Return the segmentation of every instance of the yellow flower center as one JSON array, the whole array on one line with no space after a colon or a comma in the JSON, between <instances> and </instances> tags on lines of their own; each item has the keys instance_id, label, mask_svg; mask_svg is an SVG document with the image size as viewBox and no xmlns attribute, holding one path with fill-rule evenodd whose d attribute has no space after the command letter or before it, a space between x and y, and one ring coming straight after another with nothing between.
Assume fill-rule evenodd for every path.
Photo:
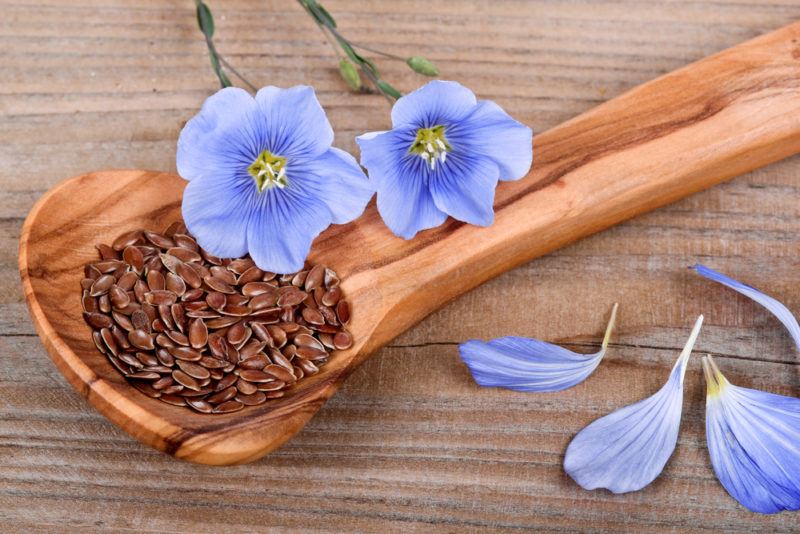
<instances>
[{"instance_id":1,"label":"yellow flower center","mask_svg":"<svg viewBox=\"0 0 800 534\"><path fill-rule=\"evenodd\" d=\"M256 185L258 192L260 193L274 186L282 189L288 184L285 172L286 158L274 155L265 149L247 169L251 175Z\"/></svg>"},{"instance_id":2,"label":"yellow flower center","mask_svg":"<svg viewBox=\"0 0 800 534\"><path fill-rule=\"evenodd\" d=\"M435 170L437 161L441 164L445 164L447 153L452 150L445 136L445 127L441 125L437 125L430 128L420 128L417 133L415 140L409 149L409 152L418 156L425 160L431 170Z\"/></svg>"}]
</instances>

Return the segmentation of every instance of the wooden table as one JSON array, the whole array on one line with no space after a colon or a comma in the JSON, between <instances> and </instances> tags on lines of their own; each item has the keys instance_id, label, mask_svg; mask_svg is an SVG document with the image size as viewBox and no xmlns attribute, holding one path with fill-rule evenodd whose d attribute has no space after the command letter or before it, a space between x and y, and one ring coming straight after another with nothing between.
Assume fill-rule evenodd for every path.
<instances>
[{"instance_id":1,"label":"wooden table","mask_svg":"<svg viewBox=\"0 0 800 534\"><path fill-rule=\"evenodd\" d=\"M785 330L762 308L688 272L685 267L698 260L766 289L800 313L800 190L800 158L784 161L615 228L504 275L437 312L369 360L296 438L266 459L242 467L212 468L182 463L139 444L91 409L57 372L34 334L19 288L16 247L23 219L37 197L59 180L89 170L114 167L174 170L175 142L181 127L216 87L190 1L1 1L2 80L0 91L0 530L252 531L256 530L454 532L515 530L669 532L704 530L786 532L800 528L798 514L765 516L749 513L725 493L710 468L704 430L704 386L697 353L711 353L734 383L792 395L800 394L800 360ZM540 132L638 84L704 56L798 19L799 0L667 1L460 1L418 0L397 2L326 0L344 33L355 41L400 54L422 53L437 63L444 78L459 80ZM336 72L333 54L312 22L293 1L210 1L216 17L219 50L259 85L313 84L336 130L336 145L355 153L354 135L389 126L389 109L382 97L350 94ZM645 490L623 496L581 490L561 471L562 454L571 437L591 420L654 392L664 381L697 313L707 316L688 375L683 423L676 451L661 477ZM457 356L460 341L513 334L536 336L588 352L595 351L611 305L620 302L619 327L605 361L587 382L560 394L527 394L477 388ZM380 60L384 77L406 92L425 82L402 65Z\"/></svg>"}]
</instances>

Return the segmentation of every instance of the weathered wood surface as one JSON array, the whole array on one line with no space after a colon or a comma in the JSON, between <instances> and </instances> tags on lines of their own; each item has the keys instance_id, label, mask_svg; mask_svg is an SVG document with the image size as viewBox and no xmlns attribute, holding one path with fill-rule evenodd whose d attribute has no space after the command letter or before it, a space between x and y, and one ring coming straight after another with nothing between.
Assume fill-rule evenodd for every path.
<instances>
[{"instance_id":1,"label":"weathered wood surface","mask_svg":"<svg viewBox=\"0 0 800 534\"><path fill-rule=\"evenodd\" d=\"M593 418L653 392L662 382L697 312L708 317L697 350L715 354L730 378L740 384L800 395L799 360L781 326L755 305L691 276L684 267L698 259L769 290L800 311L795 281L798 262L798 159L782 162L623 225L527 265L481 287L432 316L363 365L311 423L285 447L256 464L219 470L180 463L138 444L90 409L59 375L34 336L18 288L15 250L22 218L38 196L62 177L108 166L173 169L174 141L181 124L215 86L188 2L87 5L66 3L3 5L0 35L6 51L0 97L0 276L4 283L0 295L0 522L15 530L52 527L175 530L256 529L268 525L299 530L484 530L511 529L673 531L702 529L791 531L797 524L797 514L762 517L744 511L719 487L708 462L703 429L703 386L697 361L690 368L680 443L663 476L644 491L625 496L579 490L559 469L569 437ZM345 32L366 43L411 54L414 41L443 71L541 131L633 86L703 56L793 21L800 13L800 3L617 2L578 3L327 2ZM291 3L273 2L265 8L276 16L259 21L260 4L227 2L216 7L220 48L257 82L315 85L337 131L337 145L354 152L353 134L387 126L387 108L381 99L343 92L328 51L311 22ZM620 301L619 329L606 360L590 380L567 393L534 395L477 389L458 360L456 344L465 338L524 333L593 349L612 301ZM423 81L388 63L386 76L406 91Z\"/></svg>"}]
</instances>

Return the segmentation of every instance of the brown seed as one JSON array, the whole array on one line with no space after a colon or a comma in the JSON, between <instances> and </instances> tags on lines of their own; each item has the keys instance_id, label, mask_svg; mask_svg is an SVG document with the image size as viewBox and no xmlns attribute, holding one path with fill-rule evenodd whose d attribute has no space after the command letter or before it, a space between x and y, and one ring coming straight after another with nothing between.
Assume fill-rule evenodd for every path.
<instances>
[{"instance_id":1,"label":"brown seed","mask_svg":"<svg viewBox=\"0 0 800 534\"><path fill-rule=\"evenodd\" d=\"M252 406L259 405L265 402L267 398L265 394L256 390L256 391L251 394L247 395L242 393L238 393L235 397L235 400L247 406Z\"/></svg>"},{"instance_id":2,"label":"brown seed","mask_svg":"<svg viewBox=\"0 0 800 534\"><path fill-rule=\"evenodd\" d=\"M274 380L270 382L262 383L258 384L257 390L264 392L276 391L282 389L286 387L286 383L278 380ZM268 398L270 398L268 394Z\"/></svg>"},{"instance_id":3,"label":"brown seed","mask_svg":"<svg viewBox=\"0 0 800 534\"><path fill-rule=\"evenodd\" d=\"M334 335L333 342L336 349L340 350L344 350L349 348L352 346L353 342L352 336L346 331L340 331Z\"/></svg>"},{"instance_id":4,"label":"brown seed","mask_svg":"<svg viewBox=\"0 0 800 534\"><path fill-rule=\"evenodd\" d=\"M305 288L307 292L313 291L317 287L321 286L324 280L325 271L325 267L321 265L315 265L309 272L306 278L305 283Z\"/></svg>"},{"instance_id":5,"label":"brown seed","mask_svg":"<svg viewBox=\"0 0 800 534\"><path fill-rule=\"evenodd\" d=\"M266 347L267 343L256 339L252 339L239 350L239 354L240 358L245 359L249 358L262 351Z\"/></svg>"},{"instance_id":6,"label":"brown seed","mask_svg":"<svg viewBox=\"0 0 800 534\"><path fill-rule=\"evenodd\" d=\"M291 290L287 291L280 295L277 301L277 306L282 307L291 307L296 306L302 302L307 297L307 293L306 293L295 288L291 288Z\"/></svg>"},{"instance_id":7,"label":"brown seed","mask_svg":"<svg viewBox=\"0 0 800 534\"><path fill-rule=\"evenodd\" d=\"M241 379L249 382L260 383L267 382L275 380L276 377L261 370L242 370L239 374Z\"/></svg>"},{"instance_id":8,"label":"brown seed","mask_svg":"<svg viewBox=\"0 0 800 534\"><path fill-rule=\"evenodd\" d=\"M100 331L100 335L103 342L107 349L114 355L118 355L119 351L119 347L117 342L110 329L108 328L102 328Z\"/></svg>"},{"instance_id":9,"label":"brown seed","mask_svg":"<svg viewBox=\"0 0 800 534\"><path fill-rule=\"evenodd\" d=\"M91 286L90 291L90 296L96 297L105 294L114 284L116 280L113 275L105 274L94 280Z\"/></svg>"},{"instance_id":10,"label":"brown seed","mask_svg":"<svg viewBox=\"0 0 800 534\"><path fill-rule=\"evenodd\" d=\"M181 394L185 387L179 384L173 384L163 389L162 392L164 394L177 394L175 393Z\"/></svg>"},{"instance_id":11,"label":"brown seed","mask_svg":"<svg viewBox=\"0 0 800 534\"><path fill-rule=\"evenodd\" d=\"M204 278L205 284L210 288L215 291L222 293L228 294L232 294L236 293L235 289L229 284L223 280L217 277L213 276L208 276Z\"/></svg>"},{"instance_id":12,"label":"brown seed","mask_svg":"<svg viewBox=\"0 0 800 534\"><path fill-rule=\"evenodd\" d=\"M238 345L244 341L247 331L244 324L242 322L238 322L229 328L227 332L226 337L229 343L233 345Z\"/></svg>"},{"instance_id":13,"label":"brown seed","mask_svg":"<svg viewBox=\"0 0 800 534\"><path fill-rule=\"evenodd\" d=\"M157 390L161 390L166 388L174 384L174 379L170 376L161 377L161 378L154 382L153 381L152 387Z\"/></svg>"},{"instance_id":14,"label":"brown seed","mask_svg":"<svg viewBox=\"0 0 800 534\"><path fill-rule=\"evenodd\" d=\"M240 369L247 370L261 370L269 364L265 357L259 357L257 354L256 356L249 358L239 362Z\"/></svg>"},{"instance_id":15,"label":"brown seed","mask_svg":"<svg viewBox=\"0 0 800 534\"><path fill-rule=\"evenodd\" d=\"M171 305L170 310L170 315L173 322L178 329L182 332L186 331L187 319L184 310L184 306L176 303Z\"/></svg>"},{"instance_id":16,"label":"brown seed","mask_svg":"<svg viewBox=\"0 0 800 534\"><path fill-rule=\"evenodd\" d=\"M123 252L123 260L133 268L137 273L141 273L144 268L144 257L141 251L135 246L131 245L126 247Z\"/></svg>"},{"instance_id":17,"label":"brown seed","mask_svg":"<svg viewBox=\"0 0 800 534\"><path fill-rule=\"evenodd\" d=\"M201 387L197 390L193 390L188 388L184 388L179 394L184 397L196 397L201 398L207 395L212 392L211 388L207 387Z\"/></svg>"},{"instance_id":18,"label":"brown seed","mask_svg":"<svg viewBox=\"0 0 800 534\"><path fill-rule=\"evenodd\" d=\"M200 319L192 319L189 324L188 335L188 339L191 346L197 349L203 348L208 343L208 330L204 322Z\"/></svg>"},{"instance_id":19,"label":"brown seed","mask_svg":"<svg viewBox=\"0 0 800 534\"><path fill-rule=\"evenodd\" d=\"M199 391L201 387L198 381L194 378L190 376L183 371L178 369L172 372L172 378L177 382L187 388L194 391Z\"/></svg>"},{"instance_id":20,"label":"brown seed","mask_svg":"<svg viewBox=\"0 0 800 534\"><path fill-rule=\"evenodd\" d=\"M280 348L286 344L287 340L287 336L285 332L280 327L273 325L267 325L266 328L268 331L273 343L275 347Z\"/></svg>"},{"instance_id":21,"label":"brown seed","mask_svg":"<svg viewBox=\"0 0 800 534\"><path fill-rule=\"evenodd\" d=\"M198 351L194 349L187 347L167 347L167 351L175 358L179 360L194 362L198 361L202 358L202 354Z\"/></svg>"},{"instance_id":22,"label":"brown seed","mask_svg":"<svg viewBox=\"0 0 800 534\"><path fill-rule=\"evenodd\" d=\"M133 245L140 244L143 242L142 238L142 234L141 230L136 230L127 232L119 236L112 244L113 250L118 251L122 251L127 247Z\"/></svg>"},{"instance_id":23,"label":"brown seed","mask_svg":"<svg viewBox=\"0 0 800 534\"><path fill-rule=\"evenodd\" d=\"M188 302L196 301L202 298L205 294L203 290L199 288L190 288L192 289L187 289L185 293L181 296L181 300Z\"/></svg>"},{"instance_id":24,"label":"brown seed","mask_svg":"<svg viewBox=\"0 0 800 534\"><path fill-rule=\"evenodd\" d=\"M243 274L246 270L254 266L255 264L252 259L246 258L242 258L231 261L227 268L231 271L239 275Z\"/></svg>"},{"instance_id":25,"label":"brown seed","mask_svg":"<svg viewBox=\"0 0 800 534\"><path fill-rule=\"evenodd\" d=\"M120 277L117 281L118 286L125 291L129 291L133 289L135 282L139 279L138 275L134 272L127 272Z\"/></svg>"},{"instance_id":26,"label":"brown seed","mask_svg":"<svg viewBox=\"0 0 800 534\"><path fill-rule=\"evenodd\" d=\"M264 373L270 375L279 380L286 382L294 382L295 378L293 374L288 370L282 366L273 364L266 367L263 370Z\"/></svg>"},{"instance_id":27,"label":"brown seed","mask_svg":"<svg viewBox=\"0 0 800 534\"><path fill-rule=\"evenodd\" d=\"M321 304L328 306L335 306L341 298L342 294L341 290L338 286L334 288L329 290L324 293L321 299Z\"/></svg>"},{"instance_id":28,"label":"brown seed","mask_svg":"<svg viewBox=\"0 0 800 534\"><path fill-rule=\"evenodd\" d=\"M206 401L213 404L219 404L227 401L233 398L238 392L237 388L232 386L206 397Z\"/></svg>"},{"instance_id":29,"label":"brown seed","mask_svg":"<svg viewBox=\"0 0 800 534\"><path fill-rule=\"evenodd\" d=\"M159 398L160 400L167 403L178 406L186 406L186 400L182 396L163 394Z\"/></svg>"},{"instance_id":30,"label":"brown seed","mask_svg":"<svg viewBox=\"0 0 800 534\"><path fill-rule=\"evenodd\" d=\"M153 367L161 365L155 355L148 353L140 352L136 352L135 356L144 366L148 366Z\"/></svg>"},{"instance_id":31,"label":"brown seed","mask_svg":"<svg viewBox=\"0 0 800 534\"><path fill-rule=\"evenodd\" d=\"M111 312L112 308L108 294L102 294L98 299L98 308L100 312L107 314Z\"/></svg>"},{"instance_id":32,"label":"brown seed","mask_svg":"<svg viewBox=\"0 0 800 534\"><path fill-rule=\"evenodd\" d=\"M163 232L166 237L172 238L176 234L181 234L186 233L187 230L185 225L180 221L175 221L168 226Z\"/></svg>"},{"instance_id":33,"label":"brown seed","mask_svg":"<svg viewBox=\"0 0 800 534\"><path fill-rule=\"evenodd\" d=\"M249 395L255 393L258 389L257 385L240 378L236 383L236 387L240 393Z\"/></svg>"},{"instance_id":34,"label":"brown seed","mask_svg":"<svg viewBox=\"0 0 800 534\"><path fill-rule=\"evenodd\" d=\"M265 395L267 399L271 399L278 398L285 396L285 391L265 391Z\"/></svg>"},{"instance_id":35,"label":"brown seed","mask_svg":"<svg viewBox=\"0 0 800 534\"><path fill-rule=\"evenodd\" d=\"M324 346L319 340L308 334L297 334L293 339L294 344L300 347L310 347L316 349L320 351L324 351Z\"/></svg>"},{"instance_id":36,"label":"brown seed","mask_svg":"<svg viewBox=\"0 0 800 534\"><path fill-rule=\"evenodd\" d=\"M271 293L275 295L275 300L277 303L277 292L275 288L271 285L265 282L249 282L243 286L241 290L243 295L250 297L254 297L266 293ZM276 305L273 302L272 306Z\"/></svg>"},{"instance_id":37,"label":"brown seed","mask_svg":"<svg viewBox=\"0 0 800 534\"><path fill-rule=\"evenodd\" d=\"M278 301L278 296L276 292L266 292L257 295L253 297L250 301L248 305L252 310L262 310L262 309L275 307Z\"/></svg>"},{"instance_id":38,"label":"brown seed","mask_svg":"<svg viewBox=\"0 0 800 534\"><path fill-rule=\"evenodd\" d=\"M214 408L213 413L230 413L235 412L240 410L245 406L242 403L234 400L230 400L219 405Z\"/></svg>"},{"instance_id":39,"label":"brown seed","mask_svg":"<svg viewBox=\"0 0 800 534\"><path fill-rule=\"evenodd\" d=\"M302 315L305 320L309 323L315 325L321 325L325 324L325 319L323 315L319 311L312 308L304 308L302 311Z\"/></svg>"},{"instance_id":40,"label":"brown seed","mask_svg":"<svg viewBox=\"0 0 800 534\"><path fill-rule=\"evenodd\" d=\"M148 241L157 247L164 249L170 248L174 246L174 242L168 237L164 235L153 232L144 231L144 236Z\"/></svg>"},{"instance_id":41,"label":"brown seed","mask_svg":"<svg viewBox=\"0 0 800 534\"><path fill-rule=\"evenodd\" d=\"M123 362L136 369L141 369L144 367L141 363L133 354L127 353L122 353L117 357Z\"/></svg>"},{"instance_id":42,"label":"brown seed","mask_svg":"<svg viewBox=\"0 0 800 534\"><path fill-rule=\"evenodd\" d=\"M232 286L236 285L237 281L236 275L225 267L221 266L211 266L209 269L210 275Z\"/></svg>"},{"instance_id":43,"label":"brown seed","mask_svg":"<svg viewBox=\"0 0 800 534\"><path fill-rule=\"evenodd\" d=\"M226 294L214 291L210 292L206 295L206 302L211 309L219 310L225 307L227 303Z\"/></svg>"},{"instance_id":44,"label":"brown seed","mask_svg":"<svg viewBox=\"0 0 800 534\"><path fill-rule=\"evenodd\" d=\"M184 262L198 262L203 261L199 253L193 250L187 248L181 247L175 247L168 249L167 254L177 258Z\"/></svg>"},{"instance_id":45,"label":"brown seed","mask_svg":"<svg viewBox=\"0 0 800 534\"><path fill-rule=\"evenodd\" d=\"M235 284L244 285L251 282L255 282L260 281L263 275L263 271L256 266L252 266L243 273L241 274Z\"/></svg>"},{"instance_id":46,"label":"brown seed","mask_svg":"<svg viewBox=\"0 0 800 534\"><path fill-rule=\"evenodd\" d=\"M155 348L154 341L154 336L143 330L138 329L128 332L128 339L134 347L144 350L151 350Z\"/></svg>"},{"instance_id":47,"label":"brown seed","mask_svg":"<svg viewBox=\"0 0 800 534\"><path fill-rule=\"evenodd\" d=\"M182 278L175 274L171 273L167 273L165 281L165 288L170 291L174 293L178 296L183 296L186 292L187 288L186 284Z\"/></svg>"},{"instance_id":48,"label":"brown seed","mask_svg":"<svg viewBox=\"0 0 800 534\"><path fill-rule=\"evenodd\" d=\"M137 302L141 303L145 303L145 295L149 290L147 283L140 279L137 279L134 285L133 289Z\"/></svg>"},{"instance_id":49,"label":"brown seed","mask_svg":"<svg viewBox=\"0 0 800 534\"><path fill-rule=\"evenodd\" d=\"M311 347L305 346L298 346L296 353L302 357L314 361L322 357L327 357L327 351Z\"/></svg>"},{"instance_id":50,"label":"brown seed","mask_svg":"<svg viewBox=\"0 0 800 534\"><path fill-rule=\"evenodd\" d=\"M166 331L166 334L175 344L183 346L189 346L190 344L188 337L182 333L174 330Z\"/></svg>"},{"instance_id":51,"label":"brown seed","mask_svg":"<svg viewBox=\"0 0 800 534\"><path fill-rule=\"evenodd\" d=\"M92 338L94 343L97 348L101 353L106 354L108 350L105 344L99 331L96 330L92 332Z\"/></svg>"},{"instance_id":52,"label":"brown seed","mask_svg":"<svg viewBox=\"0 0 800 534\"><path fill-rule=\"evenodd\" d=\"M336 309L336 313L339 320L341 324L348 324L350 317L350 311L349 304L344 300L340 300L337 304Z\"/></svg>"},{"instance_id":53,"label":"brown seed","mask_svg":"<svg viewBox=\"0 0 800 534\"><path fill-rule=\"evenodd\" d=\"M165 279L163 274L159 271L152 270L148 272L146 278L147 284L150 290L165 290Z\"/></svg>"},{"instance_id":54,"label":"brown seed","mask_svg":"<svg viewBox=\"0 0 800 534\"><path fill-rule=\"evenodd\" d=\"M186 399L187 405L199 412L204 413L212 413L214 407L209 403L204 400L200 399Z\"/></svg>"},{"instance_id":55,"label":"brown seed","mask_svg":"<svg viewBox=\"0 0 800 534\"><path fill-rule=\"evenodd\" d=\"M199 247L196 242L193 238L185 234L181 233L177 233L172 236L172 238L177 246L185 248L196 251L199 251Z\"/></svg>"},{"instance_id":56,"label":"brown seed","mask_svg":"<svg viewBox=\"0 0 800 534\"><path fill-rule=\"evenodd\" d=\"M167 350L163 348L156 349L156 356L159 361L162 365L169 367L175 365L175 359Z\"/></svg>"},{"instance_id":57,"label":"brown seed","mask_svg":"<svg viewBox=\"0 0 800 534\"><path fill-rule=\"evenodd\" d=\"M170 291L162 290L148 291L144 296L147 303L156 306L164 304L170 305L175 303L177 299L176 295Z\"/></svg>"},{"instance_id":58,"label":"brown seed","mask_svg":"<svg viewBox=\"0 0 800 534\"><path fill-rule=\"evenodd\" d=\"M86 322L91 326L95 328L106 328L111 327L113 323L112 319L108 316L104 314L100 313L84 313L83 315Z\"/></svg>"},{"instance_id":59,"label":"brown seed","mask_svg":"<svg viewBox=\"0 0 800 534\"><path fill-rule=\"evenodd\" d=\"M162 392L154 389L149 383L140 381L134 381L132 383L134 387L146 395L153 398L158 398L162 396Z\"/></svg>"},{"instance_id":60,"label":"brown seed","mask_svg":"<svg viewBox=\"0 0 800 534\"><path fill-rule=\"evenodd\" d=\"M240 321L240 317L236 316L227 316L209 320L206 324L208 328L213 329L219 329L228 327Z\"/></svg>"},{"instance_id":61,"label":"brown seed","mask_svg":"<svg viewBox=\"0 0 800 534\"><path fill-rule=\"evenodd\" d=\"M217 369L221 369L227 366L229 362L216 358L207 356L203 356L199 361L199 364L208 369L213 370Z\"/></svg>"},{"instance_id":62,"label":"brown seed","mask_svg":"<svg viewBox=\"0 0 800 534\"><path fill-rule=\"evenodd\" d=\"M339 286L340 280L333 270L325 268L324 284L327 289L331 289Z\"/></svg>"},{"instance_id":63,"label":"brown seed","mask_svg":"<svg viewBox=\"0 0 800 534\"><path fill-rule=\"evenodd\" d=\"M221 391L235 384L239 378L234 374L227 374L221 378L214 388L214 391Z\"/></svg>"},{"instance_id":64,"label":"brown seed","mask_svg":"<svg viewBox=\"0 0 800 534\"><path fill-rule=\"evenodd\" d=\"M291 371L292 367L292 364L286 356L282 354L279 350L274 349L270 351L270 358L275 364L285 368Z\"/></svg>"},{"instance_id":65,"label":"brown seed","mask_svg":"<svg viewBox=\"0 0 800 534\"><path fill-rule=\"evenodd\" d=\"M304 371L305 375L312 375L318 373L319 369L315 364L303 358L296 358L297 365Z\"/></svg>"},{"instance_id":66,"label":"brown seed","mask_svg":"<svg viewBox=\"0 0 800 534\"><path fill-rule=\"evenodd\" d=\"M128 375L128 378L133 379L140 380L153 381L157 380L161 377L159 374L154 372L141 371Z\"/></svg>"},{"instance_id":67,"label":"brown seed","mask_svg":"<svg viewBox=\"0 0 800 534\"><path fill-rule=\"evenodd\" d=\"M192 377L199 380L203 380L210 377L209 371L204 367L195 363L190 362L181 360L177 360L177 364L180 369L187 374Z\"/></svg>"},{"instance_id":68,"label":"brown seed","mask_svg":"<svg viewBox=\"0 0 800 534\"><path fill-rule=\"evenodd\" d=\"M119 309L127 307L130 304L131 300L127 292L123 290L119 287L117 285L113 285L110 289L108 293L110 300L112 304L113 308Z\"/></svg>"}]
</instances>

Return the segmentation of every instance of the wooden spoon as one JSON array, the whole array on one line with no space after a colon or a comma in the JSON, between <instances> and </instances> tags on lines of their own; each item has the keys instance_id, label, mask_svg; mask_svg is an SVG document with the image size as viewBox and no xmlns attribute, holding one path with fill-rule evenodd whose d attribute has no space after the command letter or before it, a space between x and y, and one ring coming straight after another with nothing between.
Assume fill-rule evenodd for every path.
<instances>
[{"instance_id":1,"label":"wooden spoon","mask_svg":"<svg viewBox=\"0 0 800 534\"><path fill-rule=\"evenodd\" d=\"M159 230L180 216L180 199L185 182L176 175L136 170L95 172L70 179L52 189L34 206L24 225L20 246L20 274L33 321L53 361L74 386L98 410L140 441L182 459L205 464L230 464L251 461L270 452L294 435L333 393L351 371L377 349L452 298L501 273L587 235L735 176L800 151L800 24L793 24L654 80L535 138L535 166L525 179L500 184L495 200L496 222L487 229L450 221L407 242L395 237L385 228L373 206L355 223L331 228L315 241L310 261L328 264L343 277L342 288L352 304L351 330L357 343L351 349L336 353L318 375L300 381L286 397L229 415L204 415L156 401L133 389L96 349L81 316L79 284L84 263L96 258L95 243L108 242L124 231L140 227Z\"/></svg>"}]
</instances>

